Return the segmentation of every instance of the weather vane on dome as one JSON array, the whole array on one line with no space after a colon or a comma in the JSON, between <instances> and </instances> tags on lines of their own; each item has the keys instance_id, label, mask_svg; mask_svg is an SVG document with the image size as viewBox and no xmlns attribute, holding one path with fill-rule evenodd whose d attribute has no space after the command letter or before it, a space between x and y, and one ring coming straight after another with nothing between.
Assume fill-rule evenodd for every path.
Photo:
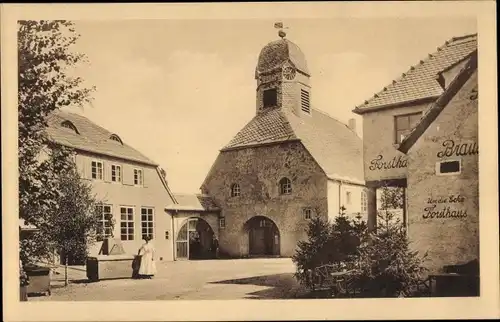
<instances>
[{"instance_id":1,"label":"weather vane on dome","mask_svg":"<svg viewBox=\"0 0 500 322\"><path fill-rule=\"evenodd\" d=\"M284 27L283 22L275 22L274 27L277 29L279 29L278 35L283 39L286 37L286 33L282 30L284 29L288 29L288 27Z\"/></svg>"}]
</instances>

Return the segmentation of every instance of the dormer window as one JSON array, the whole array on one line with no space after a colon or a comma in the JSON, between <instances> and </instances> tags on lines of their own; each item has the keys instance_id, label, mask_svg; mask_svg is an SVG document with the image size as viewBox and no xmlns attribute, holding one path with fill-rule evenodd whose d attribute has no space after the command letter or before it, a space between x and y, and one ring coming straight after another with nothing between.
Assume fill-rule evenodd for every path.
<instances>
[{"instance_id":1,"label":"dormer window","mask_svg":"<svg viewBox=\"0 0 500 322\"><path fill-rule=\"evenodd\" d=\"M286 178L282 178L279 183L280 187L280 194L284 195L287 194L291 194L292 192L292 186L291 182L288 178L284 177Z\"/></svg>"},{"instance_id":2,"label":"dormer window","mask_svg":"<svg viewBox=\"0 0 500 322\"><path fill-rule=\"evenodd\" d=\"M271 89L268 89L263 91L263 107L266 108L277 106L277 89L275 88Z\"/></svg>"},{"instance_id":3,"label":"dormer window","mask_svg":"<svg viewBox=\"0 0 500 322\"><path fill-rule=\"evenodd\" d=\"M79 132L74 124L70 121L67 120L61 123L62 128L63 127L69 129L73 131L77 134L79 134Z\"/></svg>"},{"instance_id":4,"label":"dormer window","mask_svg":"<svg viewBox=\"0 0 500 322\"><path fill-rule=\"evenodd\" d=\"M115 134L112 134L109 139L113 141L119 142L119 143L123 145L123 143L119 136Z\"/></svg>"},{"instance_id":5,"label":"dormer window","mask_svg":"<svg viewBox=\"0 0 500 322\"><path fill-rule=\"evenodd\" d=\"M302 111L308 114L310 114L310 96L308 91L303 89L301 89L301 107Z\"/></svg>"},{"instance_id":6,"label":"dormer window","mask_svg":"<svg viewBox=\"0 0 500 322\"><path fill-rule=\"evenodd\" d=\"M240 188L239 184L236 183L231 186L231 197L239 197L240 195Z\"/></svg>"}]
</instances>

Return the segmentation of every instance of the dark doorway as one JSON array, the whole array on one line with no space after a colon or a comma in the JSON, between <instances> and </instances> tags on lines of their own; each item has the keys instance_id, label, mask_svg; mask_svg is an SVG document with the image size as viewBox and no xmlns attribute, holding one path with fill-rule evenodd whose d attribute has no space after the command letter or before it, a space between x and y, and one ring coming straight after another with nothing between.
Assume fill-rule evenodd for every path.
<instances>
[{"instance_id":1,"label":"dark doorway","mask_svg":"<svg viewBox=\"0 0 500 322\"><path fill-rule=\"evenodd\" d=\"M208 259L212 257L211 248L212 239L214 234L213 230L207 222L200 218L188 218L179 231L176 242L176 259Z\"/></svg>"},{"instance_id":2,"label":"dark doorway","mask_svg":"<svg viewBox=\"0 0 500 322\"><path fill-rule=\"evenodd\" d=\"M245 224L248 231L249 241L249 256L279 256L280 252L280 238L279 231L275 223L267 217L257 216L251 219Z\"/></svg>"}]
</instances>

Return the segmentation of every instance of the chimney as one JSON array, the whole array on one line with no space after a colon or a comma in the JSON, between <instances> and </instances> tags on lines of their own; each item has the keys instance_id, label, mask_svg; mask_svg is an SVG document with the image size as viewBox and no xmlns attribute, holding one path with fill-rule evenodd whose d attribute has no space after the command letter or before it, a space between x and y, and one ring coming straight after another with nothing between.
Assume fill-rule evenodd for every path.
<instances>
[{"instance_id":1,"label":"chimney","mask_svg":"<svg viewBox=\"0 0 500 322\"><path fill-rule=\"evenodd\" d=\"M352 119L349 119L348 124L348 128L349 128L353 131L355 132L356 130L356 120L354 118L350 118Z\"/></svg>"}]
</instances>

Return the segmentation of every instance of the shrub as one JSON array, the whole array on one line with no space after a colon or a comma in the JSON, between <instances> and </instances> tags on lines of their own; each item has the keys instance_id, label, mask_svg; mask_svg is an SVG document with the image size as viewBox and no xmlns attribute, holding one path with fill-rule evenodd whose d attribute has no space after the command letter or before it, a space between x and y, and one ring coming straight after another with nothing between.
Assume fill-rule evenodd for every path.
<instances>
[{"instance_id":1,"label":"shrub","mask_svg":"<svg viewBox=\"0 0 500 322\"><path fill-rule=\"evenodd\" d=\"M353 266L352 261L356 258L359 246L367 226L359 220L357 221L347 218L341 208L341 214L331 223L318 218L311 219L307 227L307 240L299 242L296 252L292 258L293 261L296 265L296 277L299 282L309 288L312 288L312 283L309 271L326 264L333 265L340 270Z\"/></svg>"},{"instance_id":2,"label":"shrub","mask_svg":"<svg viewBox=\"0 0 500 322\"><path fill-rule=\"evenodd\" d=\"M394 219L394 215L390 212L385 212L378 216L379 220L376 232L370 234L366 242L361 244L359 250L359 256L356 261L358 270L355 278L357 283L366 293L365 295L377 297L406 297L416 295L419 287L423 280L423 274L426 269L422 266L426 256L420 258L417 251L410 251L410 244L404 228L399 219Z\"/></svg>"},{"instance_id":3,"label":"shrub","mask_svg":"<svg viewBox=\"0 0 500 322\"><path fill-rule=\"evenodd\" d=\"M401 208L402 200L400 189L392 189L382 188L382 208L378 216L377 227L376 231L369 232L366 224L359 215L354 219L350 219L344 215L345 208L341 207L341 213L330 223L317 219L312 220L307 227L307 240L298 243L298 247L293 259L297 269L296 277L300 283L312 290L312 279L308 271L327 264L331 265L339 271L352 270L352 285L362 292L362 296L381 297L393 297L400 296L405 297L418 295L419 287L423 281L425 270L423 264L427 255L420 257L418 253L411 250L404 226L399 219L395 217L393 212Z\"/></svg>"}]
</instances>

